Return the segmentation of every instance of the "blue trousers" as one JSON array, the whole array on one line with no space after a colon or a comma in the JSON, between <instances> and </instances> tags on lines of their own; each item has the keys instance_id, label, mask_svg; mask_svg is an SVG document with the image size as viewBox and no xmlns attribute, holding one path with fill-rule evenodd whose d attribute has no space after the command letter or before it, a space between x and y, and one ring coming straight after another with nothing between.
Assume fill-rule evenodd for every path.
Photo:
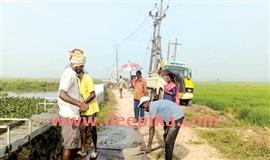
<instances>
[{"instance_id":1,"label":"blue trousers","mask_svg":"<svg viewBox=\"0 0 270 160\"><path fill-rule=\"evenodd\" d=\"M136 119L138 120L138 118L142 117L143 120L144 118L144 109L142 109L138 107L140 101L139 100L135 100L134 98L134 114Z\"/></svg>"}]
</instances>

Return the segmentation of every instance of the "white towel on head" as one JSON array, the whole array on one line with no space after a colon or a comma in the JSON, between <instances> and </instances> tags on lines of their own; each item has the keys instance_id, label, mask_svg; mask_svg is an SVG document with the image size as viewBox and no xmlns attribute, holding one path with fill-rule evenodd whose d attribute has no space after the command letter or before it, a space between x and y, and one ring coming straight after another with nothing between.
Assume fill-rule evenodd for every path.
<instances>
[{"instance_id":1,"label":"white towel on head","mask_svg":"<svg viewBox=\"0 0 270 160\"><path fill-rule=\"evenodd\" d=\"M76 66L80 66L85 64L86 62L86 57L83 51L79 49L74 49L74 50L69 52L69 55L70 63L74 64Z\"/></svg>"}]
</instances>

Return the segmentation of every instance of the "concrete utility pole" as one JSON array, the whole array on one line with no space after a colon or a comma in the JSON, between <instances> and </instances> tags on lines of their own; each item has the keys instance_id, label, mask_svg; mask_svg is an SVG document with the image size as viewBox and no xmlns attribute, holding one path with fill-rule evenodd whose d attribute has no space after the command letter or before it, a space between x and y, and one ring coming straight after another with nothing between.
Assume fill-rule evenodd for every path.
<instances>
[{"instance_id":1,"label":"concrete utility pole","mask_svg":"<svg viewBox=\"0 0 270 160\"><path fill-rule=\"evenodd\" d=\"M161 2L160 6L157 10L157 11L153 13L151 10L148 15L152 17L154 21L153 20L154 29L152 43L152 47L150 61L149 71L150 73L157 70L158 64L161 60L162 62L161 44L160 28L162 19L167 15L165 13L168 8L168 7L165 9L163 9L163 0L161 0ZM157 4L155 6L157 9Z\"/></svg>"},{"instance_id":2,"label":"concrete utility pole","mask_svg":"<svg viewBox=\"0 0 270 160\"><path fill-rule=\"evenodd\" d=\"M173 60L176 61L177 47L179 45L183 45L181 43L177 43L177 37L175 40L175 43L171 43L169 44L175 45L174 48L174 53Z\"/></svg>"},{"instance_id":3,"label":"concrete utility pole","mask_svg":"<svg viewBox=\"0 0 270 160\"><path fill-rule=\"evenodd\" d=\"M118 53L118 48L119 44L116 42L115 46L114 44L115 49L116 59L116 69L115 67L116 71L116 77L117 83L119 78L118 67L118 60L119 62Z\"/></svg>"},{"instance_id":4,"label":"concrete utility pole","mask_svg":"<svg viewBox=\"0 0 270 160\"><path fill-rule=\"evenodd\" d=\"M168 63L169 62L170 54L170 40L168 43L167 58Z\"/></svg>"}]
</instances>

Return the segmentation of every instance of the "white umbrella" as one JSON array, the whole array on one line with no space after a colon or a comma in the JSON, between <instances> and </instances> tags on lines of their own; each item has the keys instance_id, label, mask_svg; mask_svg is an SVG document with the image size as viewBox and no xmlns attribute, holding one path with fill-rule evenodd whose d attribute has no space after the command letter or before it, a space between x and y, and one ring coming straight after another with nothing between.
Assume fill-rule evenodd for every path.
<instances>
[{"instance_id":1,"label":"white umbrella","mask_svg":"<svg viewBox=\"0 0 270 160\"><path fill-rule=\"evenodd\" d=\"M139 64L133 63L128 63L121 66L121 72L126 71L130 72L133 71L142 70L142 68Z\"/></svg>"}]
</instances>

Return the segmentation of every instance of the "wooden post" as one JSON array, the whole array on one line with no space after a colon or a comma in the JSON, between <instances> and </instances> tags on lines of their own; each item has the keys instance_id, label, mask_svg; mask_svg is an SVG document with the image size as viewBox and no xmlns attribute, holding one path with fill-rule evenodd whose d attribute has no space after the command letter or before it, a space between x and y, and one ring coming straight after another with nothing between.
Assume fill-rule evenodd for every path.
<instances>
[{"instance_id":1,"label":"wooden post","mask_svg":"<svg viewBox=\"0 0 270 160\"><path fill-rule=\"evenodd\" d=\"M36 104L36 114L38 114L38 105L40 104Z\"/></svg>"},{"instance_id":2,"label":"wooden post","mask_svg":"<svg viewBox=\"0 0 270 160\"><path fill-rule=\"evenodd\" d=\"M44 99L44 113L47 109L46 102L46 99Z\"/></svg>"}]
</instances>

